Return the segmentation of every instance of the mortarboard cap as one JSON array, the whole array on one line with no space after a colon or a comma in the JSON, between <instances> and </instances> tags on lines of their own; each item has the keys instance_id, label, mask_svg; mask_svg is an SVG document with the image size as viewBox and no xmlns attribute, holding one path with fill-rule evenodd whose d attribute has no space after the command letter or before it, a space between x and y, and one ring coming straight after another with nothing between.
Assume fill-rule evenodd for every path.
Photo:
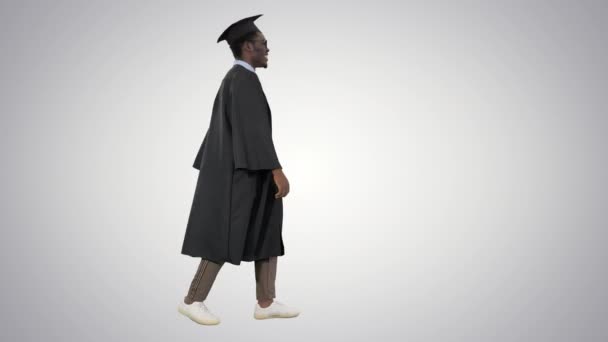
<instances>
[{"instance_id":1,"label":"mortarboard cap","mask_svg":"<svg viewBox=\"0 0 608 342\"><path fill-rule=\"evenodd\" d=\"M261 31L252 23L263 14L259 14L261 15L257 15L242 19L230 25L219 37L217 43L221 42L219 41L226 40L230 46L237 40L247 34L256 31Z\"/></svg>"}]
</instances>

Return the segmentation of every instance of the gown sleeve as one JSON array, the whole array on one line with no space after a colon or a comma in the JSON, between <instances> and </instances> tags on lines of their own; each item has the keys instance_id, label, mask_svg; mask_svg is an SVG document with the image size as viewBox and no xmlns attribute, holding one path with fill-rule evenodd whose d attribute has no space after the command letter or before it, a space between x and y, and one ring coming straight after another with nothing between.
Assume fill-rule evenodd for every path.
<instances>
[{"instance_id":1,"label":"gown sleeve","mask_svg":"<svg viewBox=\"0 0 608 342\"><path fill-rule=\"evenodd\" d=\"M263 170L282 168L277 156L272 138L270 115L268 106L259 81L252 77L234 78L231 87L231 94L229 114L232 131L234 169Z\"/></svg>"},{"instance_id":2,"label":"gown sleeve","mask_svg":"<svg viewBox=\"0 0 608 342\"><path fill-rule=\"evenodd\" d=\"M207 139L208 134L208 130L206 134L195 158L193 165L193 168L200 170L202 159L202 155L203 155Z\"/></svg>"}]
</instances>

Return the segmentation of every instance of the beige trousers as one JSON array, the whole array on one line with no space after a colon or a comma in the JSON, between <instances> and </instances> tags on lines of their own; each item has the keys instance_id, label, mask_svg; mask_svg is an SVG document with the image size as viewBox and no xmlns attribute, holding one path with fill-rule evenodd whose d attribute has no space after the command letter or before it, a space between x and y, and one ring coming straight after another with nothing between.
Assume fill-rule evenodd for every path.
<instances>
[{"instance_id":1,"label":"beige trousers","mask_svg":"<svg viewBox=\"0 0 608 342\"><path fill-rule=\"evenodd\" d=\"M216 278L216 276L225 262L217 263L201 258L201 261L195 274L187 294L183 301L187 304L195 302L201 302L205 300ZM259 300L268 300L276 297L275 288L276 274L278 257L274 256L268 258L255 261L256 297Z\"/></svg>"}]
</instances>

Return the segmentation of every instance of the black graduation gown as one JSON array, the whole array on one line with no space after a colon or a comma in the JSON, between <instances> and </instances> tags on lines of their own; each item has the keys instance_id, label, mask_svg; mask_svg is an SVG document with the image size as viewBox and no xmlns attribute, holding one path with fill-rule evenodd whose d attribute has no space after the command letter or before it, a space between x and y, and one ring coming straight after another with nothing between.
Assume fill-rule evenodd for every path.
<instances>
[{"instance_id":1,"label":"black graduation gown","mask_svg":"<svg viewBox=\"0 0 608 342\"><path fill-rule=\"evenodd\" d=\"M214 102L210 125L195 159L193 166L199 173L181 253L194 257L200 257L216 262L227 262L237 265L242 261L252 261L285 254L282 236L283 205L282 198L274 199L277 189L270 170L281 168L272 139L271 111L257 74L236 63L227 73L222 81Z\"/></svg>"}]
</instances>

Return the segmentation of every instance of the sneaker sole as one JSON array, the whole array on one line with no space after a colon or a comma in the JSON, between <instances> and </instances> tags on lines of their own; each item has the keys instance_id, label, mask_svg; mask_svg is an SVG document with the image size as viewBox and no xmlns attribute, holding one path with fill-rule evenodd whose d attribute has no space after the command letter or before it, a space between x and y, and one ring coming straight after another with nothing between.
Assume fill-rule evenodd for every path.
<instances>
[{"instance_id":1,"label":"sneaker sole","mask_svg":"<svg viewBox=\"0 0 608 342\"><path fill-rule=\"evenodd\" d=\"M294 315L282 314L263 315L259 315L254 313L254 318L258 320L268 319L275 318L293 318L298 316L299 314L299 313Z\"/></svg>"},{"instance_id":2,"label":"sneaker sole","mask_svg":"<svg viewBox=\"0 0 608 342\"><path fill-rule=\"evenodd\" d=\"M213 321L205 320L201 320L194 318L189 315L187 311L183 310L181 306L178 306L178 312L187 317L193 321L199 324L204 325L216 325L220 323L220 321L218 320L211 320Z\"/></svg>"}]
</instances>

